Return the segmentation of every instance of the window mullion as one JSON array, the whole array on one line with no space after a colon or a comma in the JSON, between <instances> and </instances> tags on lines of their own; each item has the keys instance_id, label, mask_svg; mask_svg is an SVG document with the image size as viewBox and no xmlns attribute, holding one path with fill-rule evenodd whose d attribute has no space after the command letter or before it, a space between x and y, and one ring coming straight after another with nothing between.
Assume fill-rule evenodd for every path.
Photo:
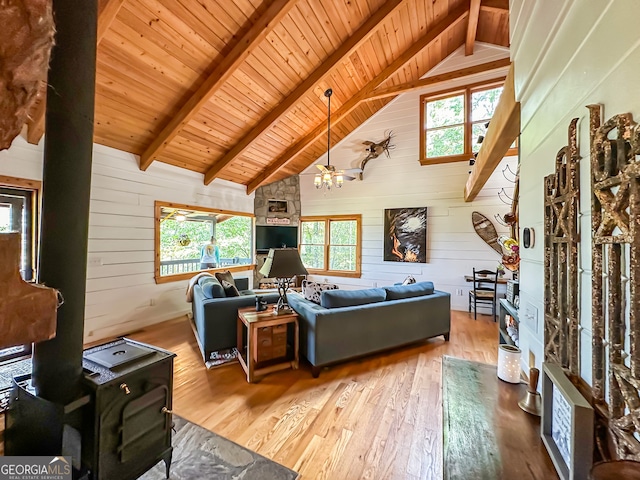
<instances>
[{"instance_id":1,"label":"window mullion","mask_svg":"<svg viewBox=\"0 0 640 480\"><path fill-rule=\"evenodd\" d=\"M471 95L470 90L468 87L465 91L465 117L464 140L464 154L470 153L469 154L473 151L472 144L472 121Z\"/></svg>"},{"instance_id":2,"label":"window mullion","mask_svg":"<svg viewBox=\"0 0 640 480\"><path fill-rule=\"evenodd\" d=\"M329 257L330 247L329 249L330 241L330 236L331 220L327 219L325 222L325 259L324 270L327 271L329 270L330 260L329 262Z\"/></svg>"}]
</instances>

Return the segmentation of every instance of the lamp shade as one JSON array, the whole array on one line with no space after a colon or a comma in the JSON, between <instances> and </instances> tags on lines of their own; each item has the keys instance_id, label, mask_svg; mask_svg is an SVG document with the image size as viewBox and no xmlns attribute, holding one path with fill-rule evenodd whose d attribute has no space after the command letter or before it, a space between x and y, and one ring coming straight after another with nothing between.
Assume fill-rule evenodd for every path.
<instances>
[{"instance_id":1,"label":"lamp shade","mask_svg":"<svg viewBox=\"0 0 640 480\"><path fill-rule=\"evenodd\" d=\"M275 278L288 278L297 275L307 275L308 273L301 260L298 250L295 248L284 248L280 249L270 249L267 257L262 267L259 272L266 277Z\"/></svg>"}]
</instances>

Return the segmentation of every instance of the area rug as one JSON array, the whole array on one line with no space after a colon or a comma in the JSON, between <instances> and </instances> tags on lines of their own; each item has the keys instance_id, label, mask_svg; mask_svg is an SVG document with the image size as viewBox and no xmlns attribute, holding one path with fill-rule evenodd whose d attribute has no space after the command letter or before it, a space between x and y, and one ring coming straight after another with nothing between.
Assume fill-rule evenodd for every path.
<instances>
[{"instance_id":1,"label":"area rug","mask_svg":"<svg viewBox=\"0 0 640 480\"><path fill-rule=\"evenodd\" d=\"M174 414L173 455L170 479L175 480L293 480L300 478L298 473L266 458L229 440L184 419ZM165 480L165 464L161 462L142 476L140 480Z\"/></svg>"},{"instance_id":2,"label":"area rug","mask_svg":"<svg viewBox=\"0 0 640 480\"><path fill-rule=\"evenodd\" d=\"M548 455L541 442L539 418L524 412L518 406L518 402L524 395L527 387L523 384L511 384L498 379L496 366L444 356L442 369L443 407L443 476L445 480L466 480L527 479L538 478L550 479L557 478Z\"/></svg>"},{"instance_id":3,"label":"area rug","mask_svg":"<svg viewBox=\"0 0 640 480\"><path fill-rule=\"evenodd\" d=\"M496 367L447 356L443 356L442 365L443 436L444 446L443 450L444 480L465 478L484 479L500 479L500 457L495 455L496 439L492 421L487 416L483 399L494 396L494 392L487 392L482 380L487 368L493 369L492 375L495 375ZM469 462L470 457L475 460Z\"/></svg>"}]
</instances>

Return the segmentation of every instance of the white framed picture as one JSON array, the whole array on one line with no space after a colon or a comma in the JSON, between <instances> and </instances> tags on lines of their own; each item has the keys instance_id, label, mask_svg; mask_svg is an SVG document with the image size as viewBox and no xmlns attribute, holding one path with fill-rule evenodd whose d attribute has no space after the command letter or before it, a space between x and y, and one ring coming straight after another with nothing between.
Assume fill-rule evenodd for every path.
<instances>
[{"instance_id":1,"label":"white framed picture","mask_svg":"<svg viewBox=\"0 0 640 480\"><path fill-rule=\"evenodd\" d=\"M594 418L592 407L571 382L560 366L543 362L542 397L543 405L541 422L542 426L541 433L542 439L559 476L563 480L579 480L588 478L592 463Z\"/></svg>"}]
</instances>

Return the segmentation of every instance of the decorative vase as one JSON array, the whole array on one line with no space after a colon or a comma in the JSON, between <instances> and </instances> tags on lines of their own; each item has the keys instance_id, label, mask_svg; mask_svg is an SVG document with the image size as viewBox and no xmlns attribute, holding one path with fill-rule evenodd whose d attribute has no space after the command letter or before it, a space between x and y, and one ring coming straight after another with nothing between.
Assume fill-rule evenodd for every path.
<instances>
[{"instance_id":1,"label":"decorative vase","mask_svg":"<svg viewBox=\"0 0 640 480\"><path fill-rule=\"evenodd\" d=\"M506 382L513 383L520 383L520 362L521 350L517 347L509 345L499 345L497 373L498 378Z\"/></svg>"}]
</instances>

